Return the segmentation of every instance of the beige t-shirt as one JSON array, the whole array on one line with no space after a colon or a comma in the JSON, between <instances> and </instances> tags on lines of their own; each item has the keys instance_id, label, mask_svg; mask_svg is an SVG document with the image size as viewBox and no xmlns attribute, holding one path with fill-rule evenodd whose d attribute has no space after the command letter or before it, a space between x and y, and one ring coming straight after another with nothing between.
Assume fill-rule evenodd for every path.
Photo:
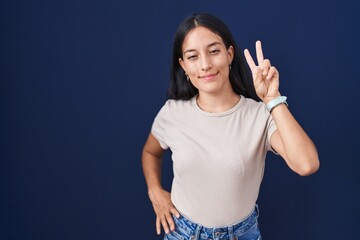
<instances>
[{"instance_id":1,"label":"beige t-shirt","mask_svg":"<svg viewBox=\"0 0 360 240\"><path fill-rule=\"evenodd\" d=\"M162 148L171 150L172 154L174 177L172 185L171 196L173 203L180 213L189 219L206 227L224 227L239 222L251 213L255 205L263 176L265 159L267 151L272 150L270 143L270 137L277 128L271 115L266 109L264 104L242 96L236 106L225 112L219 113L211 113L205 112L198 107L195 97L187 101L179 100L168 100L159 112L154 121L152 128L152 133L159 142Z\"/></svg>"}]
</instances>

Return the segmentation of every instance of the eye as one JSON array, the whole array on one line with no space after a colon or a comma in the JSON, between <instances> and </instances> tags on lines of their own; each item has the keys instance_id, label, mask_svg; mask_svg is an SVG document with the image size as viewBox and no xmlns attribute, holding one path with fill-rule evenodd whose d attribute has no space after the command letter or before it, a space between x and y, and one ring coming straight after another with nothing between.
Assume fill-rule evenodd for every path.
<instances>
[{"instance_id":1,"label":"eye","mask_svg":"<svg viewBox=\"0 0 360 240\"><path fill-rule=\"evenodd\" d=\"M197 55L190 55L192 56L188 56L187 59L190 60L195 60L197 57Z\"/></svg>"},{"instance_id":2,"label":"eye","mask_svg":"<svg viewBox=\"0 0 360 240\"><path fill-rule=\"evenodd\" d=\"M213 55L218 53L221 51L217 49L214 50L211 50L210 53L211 54Z\"/></svg>"}]
</instances>

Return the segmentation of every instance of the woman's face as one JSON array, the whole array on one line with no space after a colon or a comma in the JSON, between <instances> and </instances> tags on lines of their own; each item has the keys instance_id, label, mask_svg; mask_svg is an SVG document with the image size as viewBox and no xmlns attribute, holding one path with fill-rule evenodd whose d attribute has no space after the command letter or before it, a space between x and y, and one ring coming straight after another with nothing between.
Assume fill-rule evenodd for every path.
<instances>
[{"instance_id":1,"label":"woman's face","mask_svg":"<svg viewBox=\"0 0 360 240\"><path fill-rule=\"evenodd\" d=\"M232 91L231 85L229 79L229 66L232 61L234 52L232 45L227 49L221 37L204 27L198 26L188 33L184 40L182 48L183 58L179 58L179 62L183 69L185 71L193 85L199 90L199 94L205 93L210 94L217 94L223 91Z\"/></svg>"}]
</instances>

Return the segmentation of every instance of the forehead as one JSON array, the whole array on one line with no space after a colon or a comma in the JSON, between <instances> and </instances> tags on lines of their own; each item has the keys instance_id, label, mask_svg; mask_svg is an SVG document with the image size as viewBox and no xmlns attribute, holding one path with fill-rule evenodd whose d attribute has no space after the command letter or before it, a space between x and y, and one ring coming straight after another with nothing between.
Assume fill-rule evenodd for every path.
<instances>
[{"instance_id":1,"label":"forehead","mask_svg":"<svg viewBox=\"0 0 360 240\"><path fill-rule=\"evenodd\" d=\"M218 42L224 45L222 38L218 35L211 31L207 28L201 26L197 26L197 27L193 29L188 33L184 39L182 47L183 52L187 49L198 49L206 47L211 44L215 42Z\"/></svg>"}]
</instances>

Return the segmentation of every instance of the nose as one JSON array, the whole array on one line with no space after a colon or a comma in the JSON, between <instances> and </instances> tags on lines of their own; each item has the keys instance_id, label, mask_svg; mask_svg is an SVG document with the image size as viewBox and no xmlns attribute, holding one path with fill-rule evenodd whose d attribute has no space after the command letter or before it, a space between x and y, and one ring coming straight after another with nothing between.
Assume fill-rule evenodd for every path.
<instances>
[{"instance_id":1,"label":"nose","mask_svg":"<svg viewBox=\"0 0 360 240\"><path fill-rule=\"evenodd\" d=\"M212 65L210 60L208 56L204 56L201 60L201 70L203 71L207 71L212 68Z\"/></svg>"}]
</instances>

